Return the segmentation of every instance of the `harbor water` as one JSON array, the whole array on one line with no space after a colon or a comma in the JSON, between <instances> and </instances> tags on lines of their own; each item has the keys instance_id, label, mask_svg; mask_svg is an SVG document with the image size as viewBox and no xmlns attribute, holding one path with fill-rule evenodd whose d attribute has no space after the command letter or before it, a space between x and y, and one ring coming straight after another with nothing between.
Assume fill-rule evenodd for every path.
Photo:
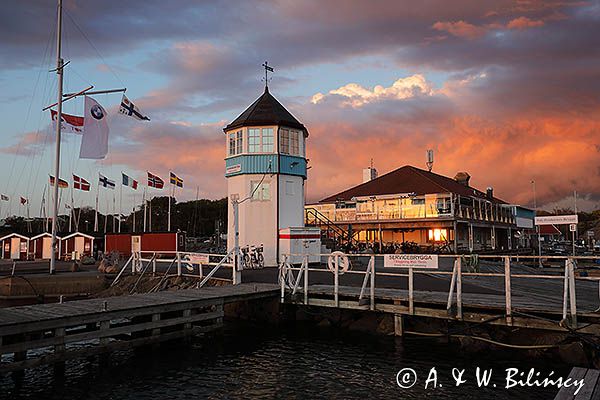
<instances>
[{"instance_id":1,"label":"harbor water","mask_svg":"<svg viewBox=\"0 0 600 400\"><path fill-rule=\"evenodd\" d=\"M13 400L24 399L205 399L314 399L318 398L349 399L382 398L401 399L552 399L558 390L554 387L521 387L505 388L505 369L514 367L526 372L533 367L543 377L554 371L554 376L567 376L570 368L565 365L555 365L541 360L533 361L502 351L471 353L463 351L456 345L425 338L409 338L399 339L299 324L277 327L227 322L224 333L212 337L194 338L191 343L177 342L112 354L103 362L97 357L67 362L63 374L50 366L25 371L22 377L0 375L0 398ZM406 368L414 370L418 377L414 386L404 389L397 384L397 373ZM492 379L487 387L478 387L475 375L476 367L493 370ZM453 368L464 369L464 383L457 387L452 372ZM438 378L425 389L425 384L433 366Z\"/></svg>"}]
</instances>

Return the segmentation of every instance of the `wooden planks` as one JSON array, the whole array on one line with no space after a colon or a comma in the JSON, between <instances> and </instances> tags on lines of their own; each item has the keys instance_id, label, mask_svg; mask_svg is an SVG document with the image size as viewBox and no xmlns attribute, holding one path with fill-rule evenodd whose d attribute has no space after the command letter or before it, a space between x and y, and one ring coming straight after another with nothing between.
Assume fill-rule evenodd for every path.
<instances>
[{"instance_id":1,"label":"wooden planks","mask_svg":"<svg viewBox=\"0 0 600 400\"><path fill-rule=\"evenodd\" d=\"M600 370L575 367L571 371L568 377L572 380L579 380L583 379L584 385L579 392L575 396L576 386L566 387L562 387L556 396L554 400L600 400Z\"/></svg>"}]
</instances>

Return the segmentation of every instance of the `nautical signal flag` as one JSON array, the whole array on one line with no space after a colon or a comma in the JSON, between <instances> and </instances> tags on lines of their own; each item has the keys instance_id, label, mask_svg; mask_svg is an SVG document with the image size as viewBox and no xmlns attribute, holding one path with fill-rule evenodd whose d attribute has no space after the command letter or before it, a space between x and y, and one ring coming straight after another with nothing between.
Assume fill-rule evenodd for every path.
<instances>
[{"instance_id":1,"label":"nautical signal flag","mask_svg":"<svg viewBox=\"0 0 600 400\"><path fill-rule=\"evenodd\" d=\"M107 112L97 101L90 97L86 96L84 103L85 112L84 119L84 130L80 150L79 158L84 159L104 159L108 151L108 144L109 128L107 122Z\"/></svg>"},{"instance_id":2,"label":"nautical signal flag","mask_svg":"<svg viewBox=\"0 0 600 400\"><path fill-rule=\"evenodd\" d=\"M64 180L59 178L59 182L58 184L59 188L68 188L68 182ZM49 177L51 187L55 185L55 177L51 175Z\"/></svg>"},{"instance_id":3,"label":"nautical signal flag","mask_svg":"<svg viewBox=\"0 0 600 400\"><path fill-rule=\"evenodd\" d=\"M120 113L126 116L130 116L136 119L141 120L145 120L149 121L150 119L142 114L137 106L136 106L123 94L122 100L120 105L119 112Z\"/></svg>"},{"instance_id":4,"label":"nautical signal flag","mask_svg":"<svg viewBox=\"0 0 600 400\"><path fill-rule=\"evenodd\" d=\"M113 180L111 180L101 174L99 174L99 185L106 188L111 189L115 189L115 181Z\"/></svg>"},{"instance_id":5,"label":"nautical signal flag","mask_svg":"<svg viewBox=\"0 0 600 400\"><path fill-rule=\"evenodd\" d=\"M61 113L61 131L70 133L83 134L84 118L80 116L75 116L63 113ZM57 111L51 109L51 117L53 124L54 129L56 129Z\"/></svg>"},{"instance_id":6,"label":"nautical signal flag","mask_svg":"<svg viewBox=\"0 0 600 400\"><path fill-rule=\"evenodd\" d=\"M179 187L183 188L183 180L176 175L172 172L170 172L170 183Z\"/></svg>"},{"instance_id":7,"label":"nautical signal flag","mask_svg":"<svg viewBox=\"0 0 600 400\"><path fill-rule=\"evenodd\" d=\"M138 181L133 179L127 175L123 173L122 174L122 183L124 186L128 186L134 189L135 190L137 190L138 185Z\"/></svg>"},{"instance_id":8,"label":"nautical signal flag","mask_svg":"<svg viewBox=\"0 0 600 400\"><path fill-rule=\"evenodd\" d=\"M90 191L90 186L91 186L89 182L83 178L73 174L73 188L79 190L86 191Z\"/></svg>"},{"instance_id":9,"label":"nautical signal flag","mask_svg":"<svg viewBox=\"0 0 600 400\"><path fill-rule=\"evenodd\" d=\"M152 187L158 189L163 189L164 185L164 181L159 177L149 172L147 172L148 178L148 182L147 187Z\"/></svg>"},{"instance_id":10,"label":"nautical signal flag","mask_svg":"<svg viewBox=\"0 0 600 400\"><path fill-rule=\"evenodd\" d=\"M20 200L21 205L23 205L27 203L28 201L28 199L24 197L22 197L21 195Z\"/></svg>"},{"instance_id":11,"label":"nautical signal flag","mask_svg":"<svg viewBox=\"0 0 600 400\"><path fill-rule=\"evenodd\" d=\"M5 201L9 201L9 197L3 194L0 195L0 200Z\"/></svg>"}]
</instances>

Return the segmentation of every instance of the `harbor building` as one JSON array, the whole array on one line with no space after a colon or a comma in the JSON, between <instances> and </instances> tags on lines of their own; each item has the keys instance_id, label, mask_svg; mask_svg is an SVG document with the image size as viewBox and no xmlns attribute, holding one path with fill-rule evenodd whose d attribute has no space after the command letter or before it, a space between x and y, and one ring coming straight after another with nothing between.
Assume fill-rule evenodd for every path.
<instances>
[{"instance_id":1,"label":"harbor building","mask_svg":"<svg viewBox=\"0 0 600 400\"><path fill-rule=\"evenodd\" d=\"M234 216L232 200L238 203L239 244L241 248L248 246L262 246L265 266L277 266L280 251L279 234L281 229L304 226L303 212L305 203L304 184L306 177L306 168L305 143L309 132L269 91L266 85L264 93L231 123L224 128L226 140L225 174L228 188L228 250L233 249L235 241Z\"/></svg>"},{"instance_id":2,"label":"harbor building","mask_svg":"<svg viewBox=\"0 0 600 400\"><path fill-rule=\"evenodd\" d=\"M459 252L486 251L506 251L527 246L527 232L533 228L534 211L517 205L512 205L496 197L491 186L485 192L470 186L470 174L461 171L452 178L408 165L379 176L373 167L363 170L363 183L327 197L314 204L305 206L305 224L321 227L324 243L327 239L332 246L341 247L351 244L360 246L368 244L376 250L382 250L391 245L411 244L413 252L418 245L420 251Z\"/></svg>"}]
</instances>

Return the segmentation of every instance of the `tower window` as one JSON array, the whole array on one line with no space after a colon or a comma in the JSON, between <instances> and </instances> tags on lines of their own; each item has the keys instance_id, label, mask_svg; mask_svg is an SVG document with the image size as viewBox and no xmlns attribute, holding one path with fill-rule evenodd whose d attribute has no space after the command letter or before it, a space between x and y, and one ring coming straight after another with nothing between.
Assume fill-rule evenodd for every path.
<instances>
[{"instance_id":1,"label":"tower window","mask_svg":"<svg viewBox=\"0 0 600 400\"><path fill-rule=\"evenodd\" d=\"M260 129L252 128L248 130L248 152L252 153L256 153L261 151L261 144Z\"/></svg>"},{"instance_id":2,"label":"tower window","mask_svg":"<svg viewBox=\"0 0 600 400\"><path fill-rule=\"evenodd\" d=\"M228 136L228 150L229 148L228 155L233 156L242 153L243 145L243 130L238 130L240 131L229 133Z\"/></svg>"},{"instance_id":3,"label":"tower window","mask_svg":"<svg viewBox=\"0 0 600 400\"><path fill-rule=\"evenodd\" d=\"M280 134L280 152L283 154L298 155L302 155L301 146L301 132L299 131L285 129L281 129Z\"/></svg>"},{"instance_id":4,"label":"tower window","mask_svg":"<svg viewBox=\"0 0 600 400\"><path fill-rule=\"evenodd\" d=\"M253 201L269 201L271 198L270 183L266 182L260 183L260 181L251 181L251 192Z\"/></svg>"},{"instance_id":5,"label":"tower window","mask_svg":"<svg viewBox=\"0 0 600 400\"><path fill-rule=\"evenodd\" d=\"M289 144L290 136L290 131L286 129L281 129L280 140L280 146L279 146L281 154L290 154L290 142Z\"/></svg>"},{"instance_id":6,"label":"tower window","mask_svg":"<svg viewBox=\"0 0 600 400\"><path fill-rule=\"evenodd\" d=\"M273 128L263 128L262 131L262 151L265 152L273 152L274 139L273 132Z\"/></svg>"}]
</instances>

